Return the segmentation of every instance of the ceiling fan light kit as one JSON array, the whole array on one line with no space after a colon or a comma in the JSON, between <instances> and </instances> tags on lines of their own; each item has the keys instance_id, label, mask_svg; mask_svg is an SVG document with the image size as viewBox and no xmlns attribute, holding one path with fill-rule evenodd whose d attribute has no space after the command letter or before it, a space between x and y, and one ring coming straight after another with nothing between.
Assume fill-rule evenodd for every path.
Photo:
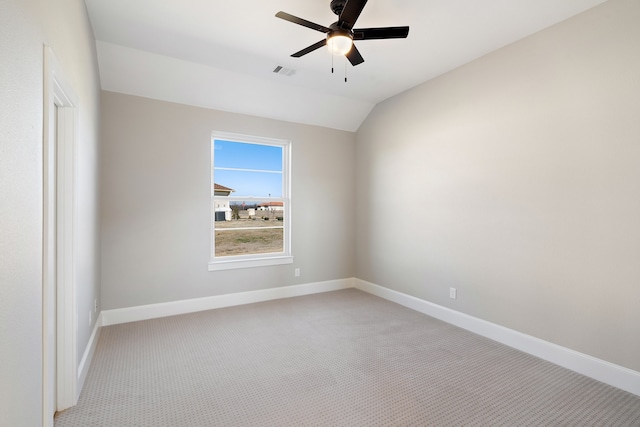
<instances>
[{"instance_id":1,"label":"ceiling fan light kit","mask_svg":"<svg viewBox=\"0 0 640 427\"><path fill-rule=\"evenodd\" d=\"M330 52L334 55L344 55L348 53L351 49L353 45L353 40L351 36L346 32L343 34L338 32L334 32L334 33L327 36L327 46Z\"/></svg>"},{"instance_id":2,"label":"ceiling fan light kit","mask_svg":"<svg viewBox=\"0 0 640 427\"><path fill-rule=\"evenodd\" d=\"M363 63L363 58L353 42L355 40L365 40L399 38L407 38L409 30L409 26L397 27L389 27L354 29L355 24L368 0L331 0L330 7L332 11L339 19L328 27L317 24L281 11L277 13L276 17L326 34L326 38L291 55L293 57L300 57L312 52L326 45L333 55L344 55L353 66Z\"/></svg>"}]
</instances>

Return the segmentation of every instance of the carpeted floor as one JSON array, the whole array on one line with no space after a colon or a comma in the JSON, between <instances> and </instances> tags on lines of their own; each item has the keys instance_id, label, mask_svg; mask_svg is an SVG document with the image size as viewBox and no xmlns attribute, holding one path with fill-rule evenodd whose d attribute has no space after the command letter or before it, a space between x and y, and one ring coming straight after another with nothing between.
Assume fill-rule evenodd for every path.
<instances>
[{"instance_id":1,"label":"carpeted floor","mask_svg":"<svg viewBox=\"0 0 640 427\"><path fill-rule=\"evenodd\" d=\"M419 426L640 426L640 398L411 310L357 290L345 290L113 326L104 328L78 405L56 416L55 427L120 426Z\"/></svg>"}]
</instances>

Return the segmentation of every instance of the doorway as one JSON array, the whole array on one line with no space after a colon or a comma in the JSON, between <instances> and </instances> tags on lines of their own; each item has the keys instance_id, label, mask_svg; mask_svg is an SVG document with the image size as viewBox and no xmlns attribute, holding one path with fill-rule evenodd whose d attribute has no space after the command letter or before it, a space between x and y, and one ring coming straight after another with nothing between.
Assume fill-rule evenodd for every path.
<instances>
[{"instance_id":1,"label":"doorway","mask_svg":"<svg viewBox=\"0 0 640 427\"><path fill-rule=\"evenodd\" d=\"M76 405L77 375L75 321L74 311L75 303L75 292L73 280L74 263L73 252L74 242L73 233L75 165L74 159L76 102L72 92L51 49L45 46L44 59L43 200L43 257L42 342L43 426L52 426L55 412Z\"/></svg>"}]
</instances>

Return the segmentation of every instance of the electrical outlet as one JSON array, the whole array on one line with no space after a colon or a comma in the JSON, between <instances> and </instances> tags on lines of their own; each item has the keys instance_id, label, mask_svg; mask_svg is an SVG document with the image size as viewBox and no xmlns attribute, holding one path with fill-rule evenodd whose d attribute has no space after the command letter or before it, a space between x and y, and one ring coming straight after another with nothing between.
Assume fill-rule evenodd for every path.
<instances>
[{"instance_id":1,"label":"electrical outlet","mask_svg":"<svg viewBox=\"0 0 640 427\"><path fill-rule=\"evenodd\" d=\"M295 268L294 273L295 277L300 277L300 268Z\"/></svg>"},{"instance_id":2,"label":"electrical outlet","mask_svg":"<svg viewBox=\"0 0 640 427\"><path fill-rule=\"evenodd\" d=\"M457 289L453 287L450 287L450 290L449 295L451 299L456 299L457 297Z\"/></svg>"},{"instance_id":3,"label":"electrical outlet","mask_svg":"<svg viewBox=\"0 0 640 427\"><path fill-rule=\"evenodd\" d=\"M94 299L94 313L98 312L97 311L98 305L97 299L98 298Z\"/></svg>"}]
</instances>

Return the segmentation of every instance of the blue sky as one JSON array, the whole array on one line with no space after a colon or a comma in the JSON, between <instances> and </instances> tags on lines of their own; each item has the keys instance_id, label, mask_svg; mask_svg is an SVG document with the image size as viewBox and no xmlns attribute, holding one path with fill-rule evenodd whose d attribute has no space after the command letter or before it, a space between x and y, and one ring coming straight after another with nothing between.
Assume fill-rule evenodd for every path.
<instances>
[{"instance_id":1,"label":"blue sky","mask_svg":"<svg viewBox=\"0 0 640 427\"><path fill-rule=\"evenodd\" d=\"M230 196L251 196L259 198L272 197L282 197L282 184L283 148L278 146L244 143L221 140L214 140L214 182L236 190Z\"/></svg>"}]
</instances>

